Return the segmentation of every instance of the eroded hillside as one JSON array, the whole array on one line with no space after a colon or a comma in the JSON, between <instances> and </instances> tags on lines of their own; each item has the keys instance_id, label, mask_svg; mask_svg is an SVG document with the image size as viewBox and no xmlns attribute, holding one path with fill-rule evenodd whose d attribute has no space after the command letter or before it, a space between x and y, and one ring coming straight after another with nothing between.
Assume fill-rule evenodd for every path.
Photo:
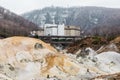
<instances>
[{"instance_id":1,"label":"eroded hillside","mask_svg":"<svg viewBox=\"0 0 120 80\"><path fill-rule=\"evenodd\" d=\"M119 73L120 71L119 66L120 68L120 63L119 65L120 60L117 60L120 58L120 54L116 52L102 52L99 54L95 53L97 52L95 51L90 48L86 48L84 53L81 53L84 55L79 56L71 54L63 53L64 52L59 52L55 49L49 44L45 43L42 41L37 39L26 37L20 37L14 36L16 37L12 37L0 40L0 73L1 80L7 79L10 80L31 80L35 79L46 80L52 79L59 80L88 80L97 78L100 76L105 75L103 76L111 75L117 73ZM104 69L103 67L104 65Z\"/></svg>"}]
</instances>

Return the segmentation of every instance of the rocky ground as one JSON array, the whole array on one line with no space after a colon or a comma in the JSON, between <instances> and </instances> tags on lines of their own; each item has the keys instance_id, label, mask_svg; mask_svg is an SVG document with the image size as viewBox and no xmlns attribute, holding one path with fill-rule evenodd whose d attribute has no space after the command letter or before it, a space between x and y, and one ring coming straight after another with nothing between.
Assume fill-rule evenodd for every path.
<instances>
[{"instance_id":1,"label":"rocky ground","mask_svg":"<svg viewBox=\"0 0 120 80\"><path fill-rule=\"evenodd\" d=\"M67 53L63 51L59 52L49 44L45 43L42 41L37 39L26 37L19 37L15 36L17 37L12 37L0 40L0 80L101 80L113 80L108 77L118 80L117 79L116 77L118 77L120 72L120 59L119 61L120 56L119 51L118 45L111 43L108 46L108 43L105 47L109 49L107 51L103 50L104 48L104 46L102 47L98 50L94 50L91 48L85 48L83 49L78 47L76 51L77 53L78 54L73 54ZM102 39L99 39L102 41L101 45L104 42L107 43L106 40ZM85 46L88 47L90 46Z\"/></svg>"},{"instance_id":2,"label":"rocky ground","mask_svg":"<svg viewBox=\"0 0 120 80\"><path fill-rule=\"evenodd\" d=\"M79 49L83 49L87 47L90 47L94 49L95 50L99 49L100 47L104 45L109 44L109 43L105 38L101 37L87 37L81 40L79 40L69 45L66 49L67 49L67 53L70 53L75 54Z\"/></svg>"}]
</instances>

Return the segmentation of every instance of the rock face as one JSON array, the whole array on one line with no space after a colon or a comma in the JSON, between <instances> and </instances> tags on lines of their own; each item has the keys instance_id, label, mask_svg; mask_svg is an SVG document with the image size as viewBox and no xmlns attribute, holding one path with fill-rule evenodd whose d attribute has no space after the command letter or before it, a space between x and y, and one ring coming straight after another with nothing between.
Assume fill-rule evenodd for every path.
<instances>
[{"instance_id":1,"label":"rock face","mask_svg":"<svg viewBox=\"0 0 120 80\"><path fill-rule=\"evenodd\" d=\"M48 44L47 44L40 40L32 38L22 37L11 37L6 39L0 40L0 71L2 74L6 74L6 76L8 76L13 79L20 80L24 80L28 79L31 80L38 77L43 76L45 77L50 76L48 77L54 76L61 77L69 75L76 75L79 71L80 68L76 63L72 62L72 60L66 56L62 54L58 54L58 52L52 47ZM21 77L24 76L26 77Z\"/></svg>"},{"instance_id":2,"label":"rock face","mask_svg":"<svg viewBox=\"0 0 120 80\"><path fill-rule=\"evenodd\" d=\"M111 43L117 44L116 45L118 48L120 53L120 36L111 41Z\"/></svg>"},{"instance_id":3,"label":"rock face","mask_svg":"<svg viewBox=\"0 0 120 80\"><path fill-rule=\"evenodd\" d=\"M40 72L40 67L39 67L42 62L43 62L43 58L48 54L50 53L51 54L55 54L57 52L54 48L47 44L42 41L36 39L24 37L10 37L12 38L8 38L6 39L0 40L0 67L1 65L0 69L1 73L5 73L7 76L11 76L11 78L17 79L18 75L23 72L23 73L27 74L29 73L31 75L37 73L35 72ZM36 48L36 44L42 45L44 47L42 48L38 46Z\"/></svg>"},{"instance_id":4,"label":"rock face","mask_svg":"<svg viewBox=\"0 0 120 80\"><path fill-rule=\"evenodd\" d=\"M112 51L119 52L118 46L114 43L110 43L110 44L102 46L101 48L96 51L98 54L103 52Z\"/></svg>"},{"instance_id":5,"label":"rock face","mask_svg":"<svg viewBox=\"0 0 120 80\"><path fill-rule=\"evenodd\" d=\"M108 72L112 74L113 73L119 73L120 71L120 62L119 57L120 59L120 54L116 52L112 52L110 51L108 52L104 52L95 56L98 60L97 62L98 64L99 69L101 69L103 71ZM104 67L103 68L103 66L104 66Z\"/></svg>"},{"instance_id":6,"label":"rock face","mask_svg":"<svg viewBox=\"0 0 120 80\"><path fill-rule=\"evenodd\" d=\"M108 57L102 58L107 55L102 55L102 52L100 55L91 55L92 59L95 56L100 60L97 61L96 59L96 62L91 60L91 58L88 57L84 58L81 57L77 58L73 54L69 55L70 54L64 54L57 52L58 51L48 44L47 44L40 40L32 38L24 37L19 37L15 36L17 37L12 37L0 40L0 80L8 79L9 80L49 80L56 80L60 79L65 80L89 80L93 78L98 76L110 74L110 73L119 72L119 71L120 70L116 71L115 66L113 65L114 61L109 65L113 68L111 68L111 71L107 70L109 71L102 70L101 66L97 64L101 64L103 59L103 63L105 67L106 66L105 68L109 68L110 67L105 65L108 65L104 63L104 60L107 60L109 64L109 59L104 59L106 58L110 58L111 60L115 60L114 59L113 57L111 58L111 53ZM119 60L118 62L116 61L117 64L119 64ZM117 58L118 60L119 56L117 56L116 60ZM112 69L114 68L115 70ZM92 52L94 52L93 50ZM118 55L120 54L116 54ZM113 53L112 55L113 56Z\"/></svg>"}]
</instances>

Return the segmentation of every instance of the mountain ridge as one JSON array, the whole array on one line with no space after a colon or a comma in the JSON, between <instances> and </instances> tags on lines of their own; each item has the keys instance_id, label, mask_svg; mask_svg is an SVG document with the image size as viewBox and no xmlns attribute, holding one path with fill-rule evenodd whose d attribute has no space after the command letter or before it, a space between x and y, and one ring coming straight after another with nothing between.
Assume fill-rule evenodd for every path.
<instances>
[{"instance_id":1,"label":"mountain ridge","mask_svg":"<svg viewBox=\"0 0 120 80\"><path fill-rule=\"evenodd\" d=\"M93 6L89 7L74 7L68 8L54 7L50 7L44 8L40 10L36 10L25 14L22 14L22 16L30 21L31 21L38 25L39 26L40 26L45 23L50 19L52 21L48 21L51 23L54 19L56 21L54 22L58 24L65 23L66 26L70 25L71 26L77 26L81 27L82 30L87 34L94 35L92 34L97 35L97 34L102 35L106 34L105 32L111 32L112 35L113 31L116 31L113 29L117 29L120 30L120 22L119 24L120 18L120 9L118 8L112 8L96 7ZM120 31L118 31L118 33L113 34L117 36ZM107 30L105 31L103 30L104 27ZM104 36L109 36L108 34Z\"/></svg>"},{"instance_id":2,"label":"mountain ridge","mask_svg":"<svg viewBox=\"0 0 120 80\"><path fill-rule=\"evenodd\" d=\"M21 36L28 36L30 33L30 31L35 30L39 29L38 28L37 25L36 25L33 23L25 19L21 16L14 14L16 13L11 12L8 10L2 7L0 7L0 29L1 27L0 32L0 36L3 37L18 36L16 35Z\"/></svg>"}]
</instances>

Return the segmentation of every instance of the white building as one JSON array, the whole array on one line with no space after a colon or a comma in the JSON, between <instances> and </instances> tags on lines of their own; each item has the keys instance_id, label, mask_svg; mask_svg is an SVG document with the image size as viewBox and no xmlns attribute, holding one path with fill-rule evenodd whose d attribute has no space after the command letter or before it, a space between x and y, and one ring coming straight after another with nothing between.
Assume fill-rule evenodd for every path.
<instances>
[{"instance_id":1,"label":"white building","mask_svg":"<svg viewBox=\"0 0 120 80\"><path fill-rule=\"evenodd\" d=\"M60 25L54 24L45 24L44 29L44 35L48 36L46 35L57 36L64 36L64 26L65 28L64 24Z\"/></svg>"}]
</instances>

